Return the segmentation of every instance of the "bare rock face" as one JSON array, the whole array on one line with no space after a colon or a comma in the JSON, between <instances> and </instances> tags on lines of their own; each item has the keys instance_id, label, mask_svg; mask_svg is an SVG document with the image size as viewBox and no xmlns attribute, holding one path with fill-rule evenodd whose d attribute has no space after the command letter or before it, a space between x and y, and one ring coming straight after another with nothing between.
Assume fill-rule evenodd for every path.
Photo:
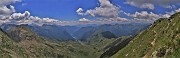
<instances>
[{"instance_id":1,"label":"bare rock face","mask_svg":"<svg viewBox=\"0 0 180 58\"><path fill-rule=\"evenodd\" d=\"M36 40L38 37L36 34L29 29L23 26L15 26L17 27L13 27L7 32L8 34L11 38L12 39L17 42L20 42L24 40L30 40L28 41Z\"/></svg>"}]
</instances>

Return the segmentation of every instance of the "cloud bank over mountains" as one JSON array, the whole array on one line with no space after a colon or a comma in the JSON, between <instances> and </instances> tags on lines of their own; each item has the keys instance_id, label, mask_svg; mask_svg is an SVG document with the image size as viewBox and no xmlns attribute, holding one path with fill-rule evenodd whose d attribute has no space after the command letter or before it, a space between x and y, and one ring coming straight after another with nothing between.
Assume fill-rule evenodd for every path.
<instances>
[{"instance_id":1,"label":"cloud bank over mountains","mask_svg":"<svg viewBox=\"0 0 180 58\"><path fill-rule=\"evenodd\" d=\"M31 13L28 11L23 12L25 13L17 13L14 6L10 5L11 4L18 2L21 2L21 0L0 0L0 24L16 24L20 25L21 24L38 25L40 26L44 24L57 25L71 25L88 24L108 24L116 22L148 22L152 22L160 18L167 18L171 15L175 13L180 11L180 8L178 8L172 11L168 12L167 12L164 14L157 14L152 12L144 11L138 11L134 13L130 13L126 12L121 9L121 6L112 4L111 1L112 0L99 0L99 6L94 8L94 9L85 10L82 8L78 8L76 11L77 14L81 16L89 16L95 18L96 18L96 20L92 20L87 18L82 18L77 21L62 21L54 19L48 18L40 18L36 16L31 16ZM166 8L176 8L176 7L180 1L178 0L157 0L159 1L153 0L137 0L139 1L131 0L127 0L123 3L125 4L133 6L138 8L154 10L157 7L155 6L160 6ZM121 14L128 16L126 18L120 15Z\"/></svg>"},{"instance_id":2,"label":"cloud bank over mountains","mask_svg":"<svg viewBox=\"0 0 180 58\"><path fill-rule=\"evenodd\" d=\"M156 7L154 6L159 6L167 8L172 8L177 6L175 5L179 5L180 1L180 0L128 0L124 3L127 4L137 7L142 8L153 9Z\"/></svg>"},{"instance_id":3,"label":"cloud bank over mountains","mask_svg":"<svg viewBox=\"0 0 180 58\"><path fill-rule=\"evenodd\" d=\"M126 13L125 14L130 17L133 17L134 20L141 20L152 21L156 20L160 18L169 18L171 14L156 14L152 12L149 12L149 13L146 11L142 11L140 12L135 12L134 14Z\"/></svg>"},{"instance_id":4,"label":"cloud bank over mountains","mask_svg":"<svg viewBox=\"0 0 180 58\"><path fill-rule=\"evenodd\" d=\"M139 1L135 0L128 0L124 3L127 4L137 7L142 8L154 9L155 7L153 3L152 5L153 1L154 0L137 0Z\"/></svg>"}]
</instances>

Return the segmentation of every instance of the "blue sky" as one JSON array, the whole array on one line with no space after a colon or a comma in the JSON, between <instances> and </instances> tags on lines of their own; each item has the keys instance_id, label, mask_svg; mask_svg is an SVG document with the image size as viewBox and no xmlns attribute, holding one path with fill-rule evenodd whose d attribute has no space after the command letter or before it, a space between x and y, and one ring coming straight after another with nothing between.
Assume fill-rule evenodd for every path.
<instances>
[{"instance_id":1,"label":"blue sky","mask_svg":"<svg viewBox=\"0 0 180 58\"><path fill-rule=\"evenodd\" d=\"M21 2L17 3L13 6L17 7L15 8L17 12L21 12L21 13L25 11L29 11L30 12L32 16L37 16L43 18L43 17L47 17L55 19L64 20L77 20L84 17L91 18L93 17L83 16L77 15L76 10L79 8L83 8L84 10L93 9L96 7L101 6L98 4L100 4L98 0L42 0L44 1L40 0L24 0ZM123 10L125 12L129 13L133 13L143 11L152 12L158 14L163 14L168 11L172 11L173 10L177 8L172 9L162 8L164 7L155 6L156 8L152 10L151 9L147 9L146 7L146 9L135 7L131 5L125 4L126 0L111 0L110 2L114 5L120 7L121 9L119 10ZM120 16L124 17L128 17L125 15L120 13Z\"/></svg>"},{"instance_id":2,"label":"blue sky","mask_svg":"<svg viewBox=\"0 0 180 58\"><path fill-rule=\"evenodd\" d=\"M32 17L33 16L37 16L42 18L45 17L46 17L62 20L77 20L83 17L87 17L85 16L83 16L77 15L76 10L79 8L83 8L84 10L93 9L94 9L94 8L99 6L99 1L97 0L42 0L44 1L40 0L23 0L23 2L16 3L15 5L14 5L17 12L22 12L27 11L31 12ZM165 13L165 11L171 11L171 9L161 8L163 7L158 7L153 10L145 9L143 9L136 7L126 4L125 5L125 0L113 0L110 2L114 5L121 7L121 11L122 10L125 12L131 13L135 13L137 11L150 11L156 13ZM127 17L125 16L121 15L124 17Z\"/></svg>"},{"instance_id":3,"label":"blue sky","mask_svg":"<svg viewBox=\"0 0 180 58\"><path fill-rule=\"evenodd\" d=\"M94 22L98 23L117 22L153 22L158 19L161 18L167 18L171 16L173 14L180 11L180 0L0 0L0 19L2 19L4 20L0 20L1 21L0 24L7 22L9 23L22 24L41 24L39 25L46 24L79 24L83 23L80 21L85 21L90 23L94 23ZM69 21L73 21L74 22L69 22Z\"/></svg>"},{"instance_id":4,"label":"blue sky","mask_svg":"<svg viewBox=\"0 0 180 58\"><path fill-rule=\"evenodd\" d=\"M25 1L15 4L15 5L17 12L23 12L27 10L34 16L44 17L48 17L56 19L69 20L76 20L80 18L82 17L78 15L77 16L76 10L80 7L86 9L92 9L97 6L98 6L98 0L88 0L90 1L86 0L43 0L43 2L40 0L23 0ZM22 4L26 4L27 5L22 5Z\"/></svg>"}]
</instances>

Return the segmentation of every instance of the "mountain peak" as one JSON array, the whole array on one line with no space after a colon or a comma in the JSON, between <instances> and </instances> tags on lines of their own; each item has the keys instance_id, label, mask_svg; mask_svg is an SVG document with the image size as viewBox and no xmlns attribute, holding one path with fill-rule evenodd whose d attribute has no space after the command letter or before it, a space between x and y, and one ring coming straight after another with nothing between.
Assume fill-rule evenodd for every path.
<instances>
[{"instance_id":1,"label":"mountain peak","mask_svg":"<svg viewBox=\"0 0 180 58\"><path fill-rule=\"evenodd\" d=\"M113 38L117 38L117 36L111 32L110 31L106 31L101 33L103 37L110 39Z\"/></svg>"}]
</instances>

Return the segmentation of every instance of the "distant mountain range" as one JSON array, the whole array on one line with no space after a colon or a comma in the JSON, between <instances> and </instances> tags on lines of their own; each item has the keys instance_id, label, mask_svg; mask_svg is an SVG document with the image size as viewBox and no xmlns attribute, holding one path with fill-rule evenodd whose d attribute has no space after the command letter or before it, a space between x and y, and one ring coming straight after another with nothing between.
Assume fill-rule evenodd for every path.
<instances>
[{"instance_id":1,"label":"distant mountain range","mask_svg":"<svg viewBox=\"0 0 180 58\"><path fill-rule=\"evenodd\" d=\"M126 24L107 24L96 26L89 26L80 28L79 30L74 33L74 36L78 39L85 40L91 37L91 36L95 36L94 35L98 30L99 33L108 31L109 32L110 32L116 36L117 37L125 36L129 36L132 35L132 36L137 34L143 30L149 27L150 24L142 23L130 23Z\"/></svg>"},{"instance_id":2,"label":"distant mountain range","mask_svg":"<svg viewBox=\"0 0 180 58\"><path fill-rule=\"evenodd\" d=\"M32 30L34 32L38 34L38 35L43 37L47 39L51 39L66 40L73 40L75 39L71 36L72 35L68 33L63 27L54 25L50 25L36 26L25 25L21 25L21 26L25 26ZM9 31L9 29L10 29L16 26L16 25L9 24L5 24L0 27L5 31Z\"/></svg>"},{"instance_id":3,"label":"distant mountain range","mask_svg":"<svg viewBox=\"0 0 180 58\"><path fill-rule=\"evenodd\" d=\"M151 24L146 23L148 24L144 23L130 23L126 24L112 24L96 25L80 26L66 26L50 25L35 26L27 25L22 25L25 26L31 29L40 36L41 36L48 39L66 40L86 40L91 37L93 36L93 35L96 31L100 31L103 32L108 31L114 34L115 34L116 37L126 36L133 35L137 34L148 27ZM2 27L1 28L5 31L8 31L10 29L14 26L15 26L17 25L9 24L4 24L0 26Z\"/></svg>"}]
</instances>

